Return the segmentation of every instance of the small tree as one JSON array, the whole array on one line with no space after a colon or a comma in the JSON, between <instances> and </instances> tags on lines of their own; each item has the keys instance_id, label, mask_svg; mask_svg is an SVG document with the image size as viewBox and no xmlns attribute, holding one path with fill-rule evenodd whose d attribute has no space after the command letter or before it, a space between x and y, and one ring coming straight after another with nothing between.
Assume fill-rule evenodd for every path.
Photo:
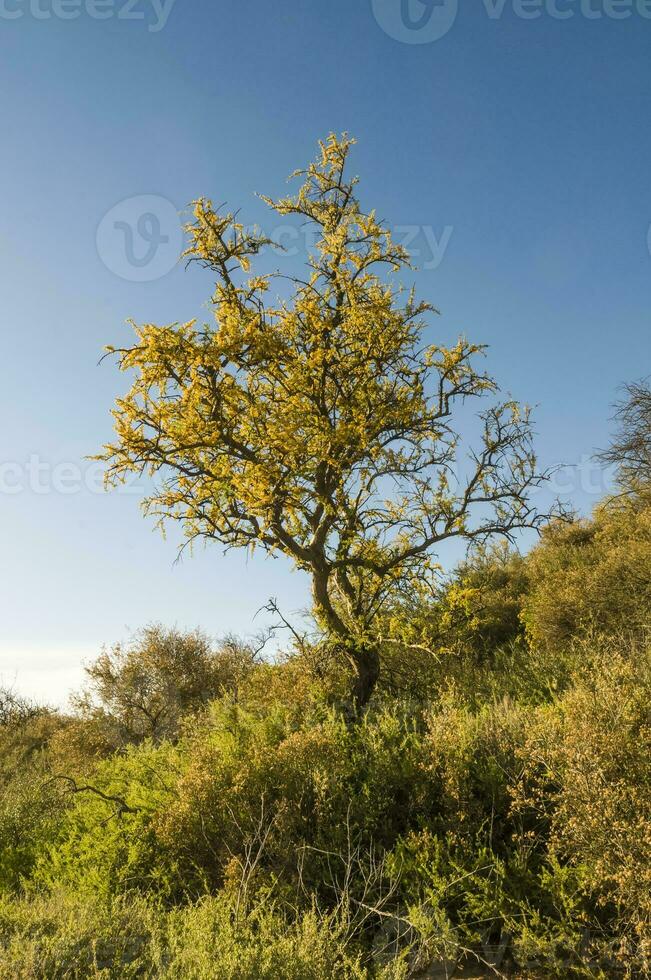
<instances>
[{"instance_id":1,"label":"small tree","mask_svg":"<svg viewBox=\"0 0 651 980\"><path fill-rule=\"evenodd\" d=\"M0 726L13 726L23 724L42 714L46 714L48 709L44 708L17 694L11 688L0 687Z\"/></svg>"},{"instance_id":2,"label":"small tree","mask_svg":"<svg viewBox=\"0 0 651 980\"><path fill-rule=\"evenodd\" d=\"M626 397L616 407L615 420L617 424L617 430L609 448L598 455L603 462L616 464L619 479L623 487L634 492L651 486L651 387L648 381L630 383L624 387Z\"/></svg>"},{"instance_id":3,"label":"small tree","mask_svg":"<svg viewBox=\"0 0 651 980\"><path fill-rule=\"evenodd\" d=\"M209 639L199 631L187 632L152 625L138 632L128 645L117 644L103 651L96 661L86 667L88 682L85 690L73 700L83 717L99 722L110 744L123 745L149 738L157 741L177 737L183 717L199 710L209 702L227 691L235 693L239 683L253 667L255 652L229 638L216 650Z\"/></svg>"},{"instance_id":4,"label":"small tree","mask_svg":"<svg viewBox=\"0 0 651 980\"><path fill-rule=\"evenodd\" d=\"M482 433L463 474L455 473L460 441L451 420L457 403L496 391L496 383L473 365L482 348L462 339L450 348L423 342L424 317L434 309L394 283L390 274L408 265L408 255L373 213L363 212L345 166L353 140L329 136L315 162L292 176L304 178L297 195L276 201L262 198L279 216L295 215L316 227L319 239L303 277L283 277L289 295L271 301L268 288L279 273L248 276L252 259L272 242L261 233L246 230L232 214L220 214L207 199L196 201L187 257L210 269L217 282L213 300L215 324L137 325L135 345L117 350L121 369L136 374L131 389L114 410L117 438L104 452L109 485L141 471L161 479L144 505L160 521L180 521L188 540L211 538L228 547L258 548L287 556L311 577L315 618L325 637L353 667L356 705L366 706L380 674L379 613L396 588L416 585L436 572L431 551L446 539L479 540L538 525L542 518L530 507L529 491L543 480L532 453L528 412L511 400L488 408L481 414Z\"/></svg>"}]
</instances>

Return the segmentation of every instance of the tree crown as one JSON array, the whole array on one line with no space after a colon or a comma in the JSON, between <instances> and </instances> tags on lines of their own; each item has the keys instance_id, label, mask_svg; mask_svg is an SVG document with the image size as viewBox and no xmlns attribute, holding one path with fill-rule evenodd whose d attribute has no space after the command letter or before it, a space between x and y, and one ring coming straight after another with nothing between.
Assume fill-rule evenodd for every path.
<instances>
[{"instance_id":1,"label":"tree crown","mask_svg":"<svg viewBox=\"0 0 651 980\"><path fill-rule=\"evenodd\" d=\"M483 411L481 445L469 454L466 476L455 475L460 441L451 420L456 403L496 391L495 381L474 366L483 348L461 339L452 348L424 342L425 317L435 309L392 281L394 273L408 266L408 255L374 213L363 211L356 195L357 179L346 176L352 139L332 135L321 145L317 160L293 175L303 181L296 195L279 200L263 199L278 215L296 215L318 228L318 245L308 257L305 278L289 277L289 298L271 300L270 288L278 273L252 274L252 263L271 241L260 232L247 230L233 214L221 214L206 198L195 202L186 257L210 269L215 278L214 324L137 325L135 345L117 351L121 369L135 373L133 385L114 410L117 438L104 452L110 484L136 471L160 478L144 507L160 520L180 520L188 540L211 537L228 547L257 547L287 555L312 575L316 611L327 627L343 637L353 624L365 631L395 584L420 580L432 571L431 548L448 538L482 539L495 533L507 536L540 520L528 502L528 492L541 481L531 445L528 411L511 400Z\"/></svg>"}]
</instances>

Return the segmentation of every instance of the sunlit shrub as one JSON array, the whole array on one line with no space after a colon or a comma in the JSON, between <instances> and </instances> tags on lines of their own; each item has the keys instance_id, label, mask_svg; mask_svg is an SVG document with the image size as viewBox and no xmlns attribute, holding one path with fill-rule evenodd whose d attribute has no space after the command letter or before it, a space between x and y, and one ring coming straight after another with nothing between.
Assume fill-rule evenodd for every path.
<instances>
[{"instance_id":1,"label":"sunlit shrub","mask_svg":"<svg viewBox=\"0 0 651 980\"><path fill-rule=\"evenodd\" d=\"M593 638L591 650L587 644L583 655L591 664L553 712L546 712L532 725L522 753L525 764L526 799L550 828L550 849L559 859L581 869L584 885L592 896L605 935L610 935L616 955L623 962L648 963L651 950L651 668L646 648L621 641L600 642Z\"/></svg>"},{"instance_id":2,"label":"sunlit shrub","mask_svg":"<svg viewBox=\"0 0 651 980\"><path fill-rule=\"evenodd\" d=\"M648 496L624 496L604 503L597 508L592 519L568 524L553 524L544 532L542 542L527 559L531 588L523 602L523 618L534 649L558 650L568 646L575 637L590 630L611 635L626 632L643 636L651 621L651 505Z\"/></svg>"},{"instance_id":3,"label":"sunlit shrub","mask_svg":"<svg viewBox=\"0 0 651 980\"><path fill-rule=\"evenodd\" d=\"M51 710L31 710L6 712L0 725L0 892L17 889L23 878L30 875L41 846L56 832L56 825L63 807L60 795L52 782L53 769L49 748L52 739L67 726L67 720Z\"/></svg>"}]
</instances>

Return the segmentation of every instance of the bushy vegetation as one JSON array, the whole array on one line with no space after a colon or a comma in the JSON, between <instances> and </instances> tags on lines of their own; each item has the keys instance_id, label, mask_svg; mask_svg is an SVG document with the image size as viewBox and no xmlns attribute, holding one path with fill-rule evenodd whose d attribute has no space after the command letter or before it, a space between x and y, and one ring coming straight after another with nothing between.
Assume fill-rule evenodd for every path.
<instances>
[{"instance_id":1,"label":"bushy vegetation","mask_svg":"<svg viewBox=\"0 0 651 980\"><path fill-rule=\"evenodd\" d=\"M347 682L336 661L329 671L305 644L273 664L232 640L216 647L202 636L149 627L127 645L105 652L88 669L88 685L66 717L5 695L0 723L2 754L0 821L0 977L354 978L440 976L462 966L475 976L580 977L646 976L651 956L651 650L647 635L651 574L651 500L638 491L601 504L592 519L551 526L525 559L502 549L477 551L426 601L395 606L389 626L410 639L414 657L391 671L392 645L387 644L387 671L363 717L346 711Z\"/></svg>"}]
</instances>

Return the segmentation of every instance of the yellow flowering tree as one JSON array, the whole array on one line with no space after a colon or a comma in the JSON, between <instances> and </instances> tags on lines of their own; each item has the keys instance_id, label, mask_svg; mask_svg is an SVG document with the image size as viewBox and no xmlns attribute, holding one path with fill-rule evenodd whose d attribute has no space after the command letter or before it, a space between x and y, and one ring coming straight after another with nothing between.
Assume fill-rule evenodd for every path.
<instances>
[{"instance_id":1,"label":"yellow flowering tree","mask_svg":"<svg viewBox=\"0 0 651 980\"><path fill-rule=\"evenodd\" d=\"M482 412L479 445L463 454L452 418L458 403L496 391L496 383L473 365L482 348L462 339L450 348L424 342L425 316L435 310L392 281L396 272L409 264L407 254L373 213L363 211L345 167L353 140L332 135L322 144L316 161L293 175L303 181L295 196L265 202L280 216L294 215L316 227L319 239L302 277L283 277L282 298L271 299L270 288L279 273L252 274L251 263L272 241L201 199L195 203L187 256L211 270L216 281L212 324L136 325L136 342L128 349L115 349L121 369L134 375L131 390L115 407L116 439L103 453L110 485L142 471L155 479L144 508L159 519L180 521L188 541L207 537L223 545L285 555L311 577L314 614L325 641L349 663L354 677L353 696L359 708L367 704L380 674L382 609L393 596L436 575L432 551L447 538L479 540L539 524L528 494L542 479L532 453L528 413L513 402L492 405Z\"/></svg>"}]
</instances>

